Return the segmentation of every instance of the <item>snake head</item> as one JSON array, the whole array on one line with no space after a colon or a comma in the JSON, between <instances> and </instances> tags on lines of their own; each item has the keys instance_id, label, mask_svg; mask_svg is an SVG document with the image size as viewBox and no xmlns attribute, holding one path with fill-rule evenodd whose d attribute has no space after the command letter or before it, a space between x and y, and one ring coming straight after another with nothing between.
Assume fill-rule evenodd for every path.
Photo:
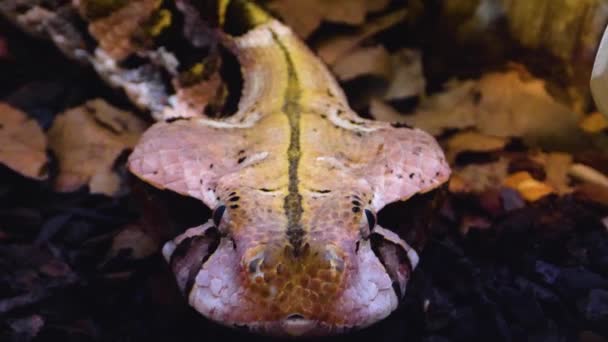
<instances>
[{"instance_id":1,"label":"snake head","mask_svg":"<svg viewBox=\"0 0 608 342\"><path fill-rule=\"evenodd\" d=\"M388 316L397 306L418 259L417 253L395 234L376 225L376 213L391 202L408 200L414 195L429 192L447 181L450 171L442 151L434 138L418 129L363 119L349 108L344 95L328 70L288 28L273 20L232 41L242 69L243 87L238 112L222 121L195 117L157 123L148 129L129 158L129 169L140 178L157 187L198 199L215 212L208 223L188 230L168 243L163 250L190 305L209 319L231 327L243 327L266 334L299 336L333 334L368 326Z\"/></svg>"},{"instance_id":2,"label":"snake head","mask_svg":"<svg viewBox=\"0 0 608 342\"><path fill-rule=\"evenodd\" d=\"M229 188L220 195L221 201L206 224L190 229L165 245L163 252L177 278L178 285L196 310L212 320L233 327L244 327L252 331L272 335L302 336L336 334L368 326L386 317L397 307L411 273L418 261L417 253L394 233L379 226L375 214L369 206L370 198L362 192L347 194L339 189L330 193L309 192L303 194L302 202L306 212L301 219L301 236L285 229L289 224L282 210L269 210L260 208L281 208L272 192Z\"/></svg>"}]
</instances>

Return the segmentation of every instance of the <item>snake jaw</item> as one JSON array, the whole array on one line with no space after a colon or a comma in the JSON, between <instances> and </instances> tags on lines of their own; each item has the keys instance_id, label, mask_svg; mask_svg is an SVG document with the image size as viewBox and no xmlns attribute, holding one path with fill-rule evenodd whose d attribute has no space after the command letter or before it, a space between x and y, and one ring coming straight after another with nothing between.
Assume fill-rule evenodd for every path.
<instances>
[{"instance_id":1,"label":"snake jaw","mask_svg":"<svg viewBox=\"0 0 608 342\"><path fill-rule=\"evenodd\" d=\"M292 312L281 310L273 312L269 302L261 302L260 297L255 294L249 282L249 276L251 269L258 275L268 275L268 265L263 265L274 260L280 268L290 268L289 262L283 259L277 260L260 253L253 253L246 263L231 239L214 235L215 228L212 222L190 229L164 246L163 253L170 263L180 288L187 296L191 306L209 319L228 326L244 326L253 331L269 335L288 336L303 336L335 334L367 326L388 316L397 307L398 299L391 286L392 282L380 261L373 251L369 240L362 241L357 252L347 257L335 246L317 254L320 259L336 270L329 273L343 277L343 287L335 292L334 299L322 306L326 314L319 316L296 309ZM272 301L278 298L279 293L268 293ZM211 246L212 239L219 239L216 249ZM290 298L297 294L302 292L293 292Z\"/></svg>"},{"instance_id":2,"label":"snake jaw","mask_svg":"<svg viewBox=\"0 0 608 342\"><path fill-rule=\"evenodd\" d=\"M179 247L192 240L201 239L209 228L196 227L189 230L172 242L176 247L169 244L165 249L174 251L170 257L173 269L180 284L195 273L188 296L190 305L209 319L228 326L244 326L254 331L269 335L290 336L303 336L335 334L368 326L386 317L397 307L398 299L392 288L392 281L372 249L370 241L366 240L361 243L358 251L349 262L344 262L336 251L324 253L323 258L330 258L329 263L343 264L347 273L342 290L337 291L334 300L322 307L326 314L320 316L305 314L297 310L287 314L279 309L279 315L272 311L272 305L259 301L259 297L255 295L247 280L248 270L243 266L242 259L230 238L221 238L218 246L206 260L196 269L192 263L181 263L181 269L177 268L180 264L176 260ZM263 271L262 261L255 261L255 272ZM186 255L201 255L190 250ZM200 250L200 245L191 245L192 248Z\"/></svg>"},{"instance_id":3,"label":"snake jaw","mask_svg":"<svg viewBox=\"0 0 608 342\"><path fill-rule=\"evenodd\" d=\"M418 261L418 254L395 233L375 224L366 238L360 235L360 225L369 225L369 217L363 220L358 216L367 215L360 211L354 213L349 206L344 211L352 214L352 235L342 235L340 245L320 236L312 236L297 255L280 240L258 240L254 243L247 243L247 235L221 234L212 219L203 225L189 229L163 246L163 254L170 264L181 290L186 295L191 306L204 316L223 325L245 327L252 331L268 335L289 336L304 336L336 334L368 326L386 317L397 307L411 274ZM339 223L327 220L333 224Z\"/></svg>"},{"instance_id":4,"label":"snake jaw","mask_svg":"<svg viewBox=\"0 0 608 342\"><path fill-rule=\"evenodd\" d=\"M419 261L419 257L417 252L395 233L378 225L374 229L371 239L374 251L378 257L392 281L396 293L400 299L404 296L407 284L412 273L416 267Z\"/></svg>"}]
</instances>

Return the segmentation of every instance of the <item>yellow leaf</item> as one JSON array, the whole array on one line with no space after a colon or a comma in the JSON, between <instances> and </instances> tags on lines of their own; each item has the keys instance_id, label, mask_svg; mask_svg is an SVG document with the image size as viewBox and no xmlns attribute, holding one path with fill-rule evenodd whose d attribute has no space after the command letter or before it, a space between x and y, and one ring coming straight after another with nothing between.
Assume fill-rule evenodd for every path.
<instances>
[{"instance_id":1,"label":"yellow leaf","mask_svg":"<svg viewBox=\"0 0 608 342\"><path fill-rule=\"evenodd\" d=\"M580 123L580 127L586 132L591 133L599 133L603 131L608 129L608 118L599 112L595 112L590 115L585 117Z\"/></svg>"},{"instance_id":2,"label":"yellow leaf","mask_svg":"<svg viewBox=\"0 0 608 342\"><path fill-rule=\"evenodd\" d=\"M527 171L521 171L510 175L504 180L503 185L506 187L511 188L519 192L522 197L528 201L533 202L539 200L539 199L555 192L553 188L550 186L533 178Z\"/></svg>"}]
</instances>

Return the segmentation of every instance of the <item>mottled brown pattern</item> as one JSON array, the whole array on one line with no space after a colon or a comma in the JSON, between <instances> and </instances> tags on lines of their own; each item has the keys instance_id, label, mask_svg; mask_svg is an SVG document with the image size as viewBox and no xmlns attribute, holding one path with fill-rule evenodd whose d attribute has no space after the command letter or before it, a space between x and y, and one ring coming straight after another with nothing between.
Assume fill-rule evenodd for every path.
<instances>
[{"instance_id":1,"label":"mottled brown pattern","mask_svg":"<svg viewBox=\"0 0 608 342\"><path fill-rule=\"evenodd\" d=\"M127 57L141 47L142 42L135 42L134 39L135 34L142 30L142 25L151 18L152 14L161 6L161 0L136 0L134 1L128 1L126 5L114 11L110 15L92 21L88 28L91 34L98 42L100 47L106 51L113 59L119 61Z\"/></svg>"}]
</instances>

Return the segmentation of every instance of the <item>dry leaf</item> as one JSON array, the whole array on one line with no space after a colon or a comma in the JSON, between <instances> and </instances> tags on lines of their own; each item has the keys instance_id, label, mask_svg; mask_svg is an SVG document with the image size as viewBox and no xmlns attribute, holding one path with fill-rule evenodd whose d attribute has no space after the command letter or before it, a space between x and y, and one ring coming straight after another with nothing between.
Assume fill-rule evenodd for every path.
<instances>
[{"instance_id":1,"label":"dry leaf","mask_svg":"<svg viewBox=\"0 0 608 342\"><path fill-rule=\"evenodd\" d=\"M164 107L163 111L154 118L158 121L162 121L176 118L199 117L205 116L205 110L207 106L214 103L221 91L223 84L219 71L213 73L207 78L198 80L192 84L182 85L178 80L174 79L173 84L176 93L169 97L170 106Z\"/></svg>"},{"instance_id":2,"label":"dry leaf","mask_svg":"<svg viewBox=\"0 0 608 342\"><path fill-rule=\"evenodd\" d=\"M450 82L446 84L446 90L430 97L423 102L415 114L406 116L401 114L390 106L382 103L372 103L370 106L370 114L377 120L391 122L397 122L404 123L421 128L430 133L437 136L447 129L463 129L475 126L475 118L473 113L477 110L472 100L476 92L476 82L472 81L466 81L464 82Z\"/></svg>"},{"instance_id":3,"label":"dry leaf","mask_svg":"<svg viewBox=\"0 0 608 342\"><path fill-rule=\"evenodd\" d=\"M573 190L569 184L570 182L570 178L568 174L571 166L573 162L573 158L571 154L555 152L557 153L541 153L531 158L544 166L546 177L545 182L554 188L559 195L570 194Z\"/></svg>"},{"instance_id":4,"label":"dry leaf","mask_svg":"<svg viewBox=\"0 0 608 342\"><path fill-rule=\"evenodd\" d=\"M332 66L332 70L341 81L347 81L363 75L371 75L380 77L384 79L389 79L391 72L391 58L389 54L383 46L379 45L372 47L366 47L357 49L338 61Z\"/></svg>"},{"instance_id":5,"label":"dry leaf","mask_svg":"<svg viewBox=\"0 0 608 342\"><path fill-rule=\"evenodd\" d=\"M122 251L130 251L129 257L136 260L143 259L152 255L158 251L160 247L156 241L142 230L138 225L131 224L123 228L114 238L110 249L106 258L106 261L116 257Z\"/></svg>"},{"instance_id":6,"label":"dry leaf","mask_svg":"<svg viewBox=\"0 0 608 342\"><path fill-rule=\"evenodd\" d=\"M450 191L457 192L469 192L480 193L492 189L497 189L501 187L503 182L507 175L509 160L505 158L500 158L499 160L494 162L481 164L473 164L462 167L454 168L451 179L457 178L455 184L450 183Z\"/></svg>"},{"instance_id":7,"label":"dry leaf","mask_svg":"<svg viewBox=\"0 0 608 342\"><path fill-rule=\"evenodd\" d=\"M608 118L599 112L595 112L590 115L585 117L580 123L581 129L589 133L599 133L605 130L608 130Z\"/></svg>"},{"instance_id":8,"label":"dry leaf","mask_svg":"<svg viewBox=\"0 0 608 342\"><path fill-rule=\"evenodd\" d=\"M522 197L528 201L533 202L539 200L539 199L548 195L554 193L554 189L550 186L533 178L527 171L521 171L510 175L503 182L504 186L518 191Z\"/></svg>"},{"instance_id":9,"label":"dry leaf","mask_svg":"<svg viewBox=\"0 0 608 342\"><path fill-rule=\"evenodd\" d=\"M376 98L372 98L370 101L369 108L370 114L375 120L389 122L403 122L405 115L400 113L391 106L380 100Z\"/></svg>"},{"instance_id":10,"label":"dry leaf","mask_svg":"<svg viewBox=\"0 0 608 342\"><path fill-rule=\"evenodd\" d=\"M119 190L120 178L113 170L113 166L118 156L124 151L134 147L145 127L145 123L129 112L123 111L111 106L101 99L96 99L60 114L49 131L49 146L58 157L60 173L55 184L57 191L73 191L88 183L91 193L115 194Z\"/></svg>"},{"instance_id":11,"label":"dry leaf","mask_svg":"<svg viewBox=\"0 0 608 342\"><path fill-rule=\"evenodd\" d=\"M464 179L459 175L457 173L453 173L449 180L448 189L451 193L463 193L471 191L465 179Z\"/></svg>"},{"instance_id":12,"label":"dry leaf","mask_svg":"<svg viewBox=\"0 0 608 342\"><path fill-rule=\"evenodd\" d=\"M453 163L458 154L464 152L488 152L500 150L504 148L508 141L504 138L491 136L469 131L460 132L451 137L446 144L446 156L449 162Z\"/></svg>"},{"instance_id":13,"label":"dry leaf","mask_svg":"<svg viewBox=\"0 0 608 342\"><path fill-rule=\"evenodd\" d=\"M608 188L608 177L602 173L593 168L583 164L574 164L570 167L569 174L572 176L580 180L596 185Z\"/></svg>"},{"instance_id":14,"label":"dry leaf","mask_svg":"<svg viewBox=\"0 0 608 342\"><path fill-rule=\"evenodd\" d=\"M47 144L46 138L42 130L35 120L29 119L25 113L5 103L0 103L0 162L15 171L27 177L42 180L48 177L45 166L47 162L46 148Z\"/></svg>"},{"instance_id":15,"label":"dry leaf","mask_svg":"<svg viewBox=\"0 0 608 342\"><path fill-rule=\"evenodd\" d=\"M392 0L365 0L368 13L369 12L376 12L380 11L384 9L388 6L391 1Z\"/></svg>"},{"instance_id":16,"label":"dry leaf","mask_svg":"<svg viewBox=\"0 0 608 342\"><path fill-rule=\"evenodd\" d=\"M321 42L317 47L318 54L327 64L332 65L360 44L360 43L378 33L396 24L404 19L406 15L406 10L399 10L373 20L367 23L354 33L352 34L347 34L337 35Z\"/></svg>"},{"instance_id":17,"label":"dry leaf","mask_svg":"<svg viewBox=\"0 0 608 342\"><path fill-rule=\"evenodd\" d=\"M268 8L277 12L282 19L301 37L306 38L324 21L357 25L364 24L366 13L380 11L386 7L390 1L388 0L347 0L343 1L331 0L274 0L268 3Z\"/></svg>"},{"instance_id":18,"label":"dry leaf","mask_svg":"<svg viewBox=\"0 0 608 342\"><path fill-rule=\"evenodd\" d=\"M125 2L123 7L112 10L111 14L92 21L89 27L89 31L94 38L99 42L99 46L109 55L114 59L119 61L125 58L139 48L135 41L134 37L142 28L146 22L159 7L162 1L154 0L134 0ZM87 4L91 6L90 2L83 1L79 4L81 12L87 12ZM91 14L84 13L85 17Z\"/></svg>"},{"instance_id":19,"label":"dry leaf","mask_svg":"<svg viewBox=\"0 0 608 342\"><path fill-rule=\"evenodd\" d=\"M291 28L302 38L307 38L321 23L322 19L322 15L318 13L315 1L281 0L276 0L268 3L268 7L271 11L275 11L285 22Z\"/></svg>"},{"instance_id":20,"label":"dry leaf","mask_svg":"<svg viewBox=\"0 0 608 342\"><path fill-rule=\"evenodd\" d=\"M588 147L591 142L578 127L579 115L554 99L547 93L541 80L524 80L518 71L485 74L479 81L467 81L450 85L446 92L432 96L422 104L415 115L403 116L399 121L438 135L446 130L473 127L482 133L500 137L521 137L530 145L554 149L567 150Z\"/></svg>"},{"instance_id":21,"label":"dry leaf","mask_svg":"<svg viewBox=\"0 0 608 342\"><path fill-rule=\"evenodd\" d=\"M426 83L424 76L422 61L422 55L419 50L411 49L402 49L391 55L392 77L390 77L390 84L383 99L390 100L396 100L416 96L420 96L425 93Z\"/></svg>"},{"instance_id":22,"label":"dry leaf","mask_svg":"<svg viewBox=\"0 0 608 342\"><path fill-rule=\"evenodd\" d=\"M298 0L275 0L268 4L269 9L276 11L294 31L304 38L308 37L321 23L324 19L330 21L358 25L364 22L366 11L366 0L360 0L337 1L333 0L308 0L304 1Z\"/></svg>"}]
</instances>

